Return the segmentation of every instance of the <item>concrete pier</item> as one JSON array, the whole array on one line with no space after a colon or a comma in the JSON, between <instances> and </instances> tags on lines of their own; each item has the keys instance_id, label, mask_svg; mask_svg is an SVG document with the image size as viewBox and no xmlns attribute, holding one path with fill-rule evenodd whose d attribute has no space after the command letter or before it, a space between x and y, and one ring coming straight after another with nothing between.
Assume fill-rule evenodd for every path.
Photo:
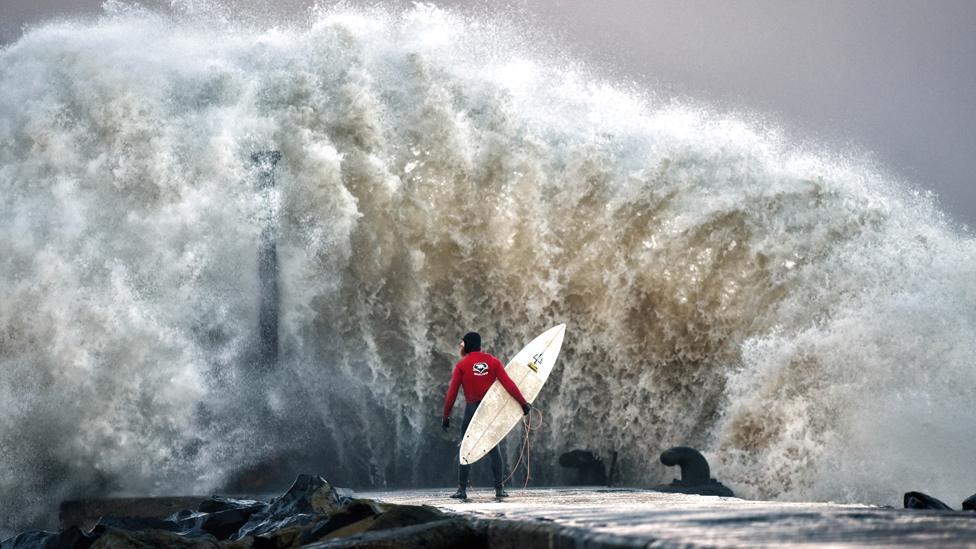
<instances>
[{"instance_id":1,"label":"concrete pier","mask_svg":"<svg viewBox=\"0 0 976 549\"><path fill-rule=\"evenodd\" d=\"M511 497L497 502L491 490L471 490L468 503L447 498L452 490L445 488L441 490L370 492L359 495L391 503L431 505L473 519L487 529L489 548L527 547L765 547L807 545L828 545L834 547L976 547L976 513L971 511L941 512L895 509L875 506L820 503L784 503L668 493L637 489L586 488L510 490Z\"/></svg>"},{"instance_id":2,"label":"concrete pier","mask_svg":"<svg viewBox=\"0 0 976 549\"><path fill-rule=\"evenodd\" d=\"M448 498L453 489L445 488L437 490L409 490L355 493L356 497L373 499L391 504L432 506L449 513L448 520L312 543L315 548L389 546L434 544L444 532L455 535L462 526L472 532L479 547L497 548L542 547L584 547L588 549L667 547L719 547L723 548L809 546L852 547L976 547L976 511L920 511L865 505L846 505L826 503L789 503L658 492L645 489L609 488L569 488L509 489L511 497L498 502L490 489L469 489L470 500L464 502ZM130 516L163 518L181 509L197 508L203 496L160 498L121 498L69 501L61 505L61 527L77 526L88 529L103 515Z\"/></svg>"}]
</instances>

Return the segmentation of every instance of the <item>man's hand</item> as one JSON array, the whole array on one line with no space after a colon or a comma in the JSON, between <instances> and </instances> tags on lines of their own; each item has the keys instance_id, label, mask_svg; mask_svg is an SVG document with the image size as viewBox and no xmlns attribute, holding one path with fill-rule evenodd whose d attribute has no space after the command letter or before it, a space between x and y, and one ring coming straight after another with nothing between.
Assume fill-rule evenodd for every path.
<instances>
[{"instance_id":1,"label":"man's hand","mask_svg":"<svg viewBox=\"0 0 976 549\"><path fill-rule=\"evenodd\" d=\"M531 404L527 403L526 403L522 405L522 408L524 415L528 415L530 411L532 408Z\"/></svg>"},{"instance_id":2,"label":"man's hand","mask_svg":"<svg viewBox=\"0 0 976 549\"><path fill-rule=\"evenodd\" d=\"M444 417L442 423L442 430L447 433L450 427L450 420L448 417Z\"/></svg>"}]
</instances>

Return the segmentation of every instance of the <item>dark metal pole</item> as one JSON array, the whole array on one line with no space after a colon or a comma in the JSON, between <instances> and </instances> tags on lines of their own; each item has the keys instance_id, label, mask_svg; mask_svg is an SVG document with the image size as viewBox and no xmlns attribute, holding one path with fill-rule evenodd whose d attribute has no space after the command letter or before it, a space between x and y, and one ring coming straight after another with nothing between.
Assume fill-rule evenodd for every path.
<instances>
[{"instance_id":1,"label":"dark metal pole","mask_svg":"<svg viewBox=\"0 0 976 549\"><path fill-rule=\"evenodd\" d=\"M261 242L258 259L259 263L259 275L261 287L261 301L259 315L260 348L259 363L266 368L274 368L277 364L279 352L279 336L278 332L279 316L279 298L277 244L277 222L274 202L271 198L271 192L275 186L274 174L276 165L281 158L281 152L274 150L255 152L250 158L258 167L258 188L268 202L268 212L262 229Z\"/></svg>"},{"instance_id":2,"label":"dark metal pole","mask_svg":"<svg viewBox=\"0 0 976 549\"><path fill-rule=\"evenodd\" d=\"M611 463L609 472L607 480L608 484L606 485L609 487L613 487L614 476L617 462L618 452L615 450L613 450L611 455L612 455Z\"/></svg>"}]
</instances>

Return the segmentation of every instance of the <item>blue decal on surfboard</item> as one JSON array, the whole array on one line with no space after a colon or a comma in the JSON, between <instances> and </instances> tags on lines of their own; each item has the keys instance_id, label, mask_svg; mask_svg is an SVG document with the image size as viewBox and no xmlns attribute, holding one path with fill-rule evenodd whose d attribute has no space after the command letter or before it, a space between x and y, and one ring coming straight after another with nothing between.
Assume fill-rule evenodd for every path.
<instances>
[{"instance_id":1,"label":"blue decal on surfboard","mask_svg":"<svg viewBox=\"0 0 976 549\"><path fill-rule=\"evenodd\" d=\"M527 366L534 372L538 372L538 367L542 365L543 353L538 354L533 356L532 362L528 363Z\"/></svg>"}]
</instances>

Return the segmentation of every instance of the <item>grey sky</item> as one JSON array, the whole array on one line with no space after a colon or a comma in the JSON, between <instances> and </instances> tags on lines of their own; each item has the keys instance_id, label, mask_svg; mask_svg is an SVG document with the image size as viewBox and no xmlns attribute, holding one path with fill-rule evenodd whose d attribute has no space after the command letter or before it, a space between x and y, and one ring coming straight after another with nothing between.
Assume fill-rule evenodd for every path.
<instances>
[{"instance_id":1,"label":"grey sky","mask_svg":"<svg viewBox=\"0 0 976 549\"><path fill-rule=\"evenodd\" d=\"M937 191L946 210L956 218L976 228L976 180L971 171L976 155L976 2L969 0L882 0L797 2L778 0L703 1L577 0L526 0L510 3L511 9L528 15L536 26L555 35L571 55L586 60L606 76L639 83L669 94L691 96L730 110L744 109L764 113L783 126L792 136L822 140L839 149L849 147L871 152L894 172L918 186ZM100 0L0 0L0 43L16 40L22 26L49 18L99 12ZM273 3L277 10L299 10L313 1L285 0ZM455 7L469 4L458 0L431 2ZM223 2L227 5L257 4L253 2ZM477 10L492 5L479 1Z\"/></svg>"}]
</instances>

